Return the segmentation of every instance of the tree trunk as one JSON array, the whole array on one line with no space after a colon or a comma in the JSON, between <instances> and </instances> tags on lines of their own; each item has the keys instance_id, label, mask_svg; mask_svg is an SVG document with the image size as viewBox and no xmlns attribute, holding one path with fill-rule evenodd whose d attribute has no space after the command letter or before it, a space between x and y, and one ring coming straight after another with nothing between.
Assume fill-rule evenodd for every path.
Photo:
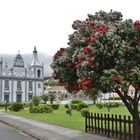
<instances>
[{"instance_id":1,"label":"tree trunk","mask_svg":"<svg viewBox=\"0 0 140 140\"><path fill-rule=\"evenodd\" d=\"M135 114L135 116L133 116L133 128L134 140L140 140L140 121L139 114Z\"/></svg>"}]
</instances>

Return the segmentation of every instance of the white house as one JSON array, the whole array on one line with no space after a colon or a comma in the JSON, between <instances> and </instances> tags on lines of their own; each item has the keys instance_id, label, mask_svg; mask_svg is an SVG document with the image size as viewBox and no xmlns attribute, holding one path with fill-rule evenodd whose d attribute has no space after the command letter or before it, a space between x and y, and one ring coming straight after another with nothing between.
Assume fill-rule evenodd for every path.
<instances>
[{"instance_id":1,"label":"white house","mask_svg":"<svg viewBox=\"0 0 140 140\"><path fill-rule=\"evenodd\" d=\"M31 64L30 62L30 67L28 67L28 68L24 66L24 62L22 56L18 53L15 58L13 62L13 65L10 69L6 63L4 66L4 63L2 59L1 58L0 65L0 102L6 102L4 101L11 102L26 102L31 100L33 95L41 96L44 92L43 83L44 76L43 67L43 65L39 62L36 48L35 46L34 49Z\"/></svg>"}]
</instances>

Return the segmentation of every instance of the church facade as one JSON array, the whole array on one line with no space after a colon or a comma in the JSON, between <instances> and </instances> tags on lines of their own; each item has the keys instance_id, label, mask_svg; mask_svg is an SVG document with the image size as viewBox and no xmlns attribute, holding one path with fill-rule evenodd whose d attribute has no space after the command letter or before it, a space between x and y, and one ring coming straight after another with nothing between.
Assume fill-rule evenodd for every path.
<instances>
[{"instance_id":1,"label":"church facade","mask_svg":"<svg viewBox=\"0 0 140 140\"><path fill-rule=\"evenodd\" d=\"M25 67L24 64L24 62L22 56L19 54L18 53L14 59L13 64L13 65L10 69L6 63L4 66L4 63L2 59L0 61L0 102L27 102L31 101L33 95L35 95L39 96L43 94L44 94L44 75L43 66L39 61L37 51L35 46L33 53L32 60L29 67Z\"/></svg>"}]
</instances>

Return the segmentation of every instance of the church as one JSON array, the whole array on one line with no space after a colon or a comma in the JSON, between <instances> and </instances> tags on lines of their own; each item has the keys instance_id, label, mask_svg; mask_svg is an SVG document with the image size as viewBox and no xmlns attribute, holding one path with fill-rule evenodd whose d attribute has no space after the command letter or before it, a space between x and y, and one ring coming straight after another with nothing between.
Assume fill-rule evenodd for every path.
<instances>
[{"instance_id":1,"label":"church","mask_svg":"<svg viewBox=\"0 0 140 140\"><path fill-rule=\"evenodd\" d=\"M30 66L26 67L25 67L23 58L22 57L19 53L16 56L13 61L13 66L9 68L7 64L4 65L4 63L2 59L0 61L0 102L28 102L32 100L32 96L34 95L41 96L43 93L44 95L44 84L43 86L44 77L43 64L40 64L38 57L38 54L35 46L34 49L31 64L30 62Z\"/></svg>"}]
</instances>

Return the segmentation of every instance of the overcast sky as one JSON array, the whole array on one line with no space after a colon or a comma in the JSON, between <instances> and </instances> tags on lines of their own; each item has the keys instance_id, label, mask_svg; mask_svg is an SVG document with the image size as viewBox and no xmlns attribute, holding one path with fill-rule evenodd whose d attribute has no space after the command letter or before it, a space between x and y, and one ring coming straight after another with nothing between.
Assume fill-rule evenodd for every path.
<instances>
[{"instance_id":1,"label":"overcast sky","mask_svg":"<svg viewBox=\"0 0 140 140\"><path fill-rule=\"evenodd\" d=\"M68 37L73 31L71 27L73 21L79 19L83 20L86 19L88 13L93 14L99 10L103 10L108 12L111 9L119 11L124 15L124 19L129 18L136 19L140 19L140 4L139 0L0 0L0 53L17 54L19 50L22 53L32 53L34 46L37 46L37 50L40 52L43 52L50 55L54 55L57 50L62 47L67 47Z\"/></svg>"}]
</instances>

